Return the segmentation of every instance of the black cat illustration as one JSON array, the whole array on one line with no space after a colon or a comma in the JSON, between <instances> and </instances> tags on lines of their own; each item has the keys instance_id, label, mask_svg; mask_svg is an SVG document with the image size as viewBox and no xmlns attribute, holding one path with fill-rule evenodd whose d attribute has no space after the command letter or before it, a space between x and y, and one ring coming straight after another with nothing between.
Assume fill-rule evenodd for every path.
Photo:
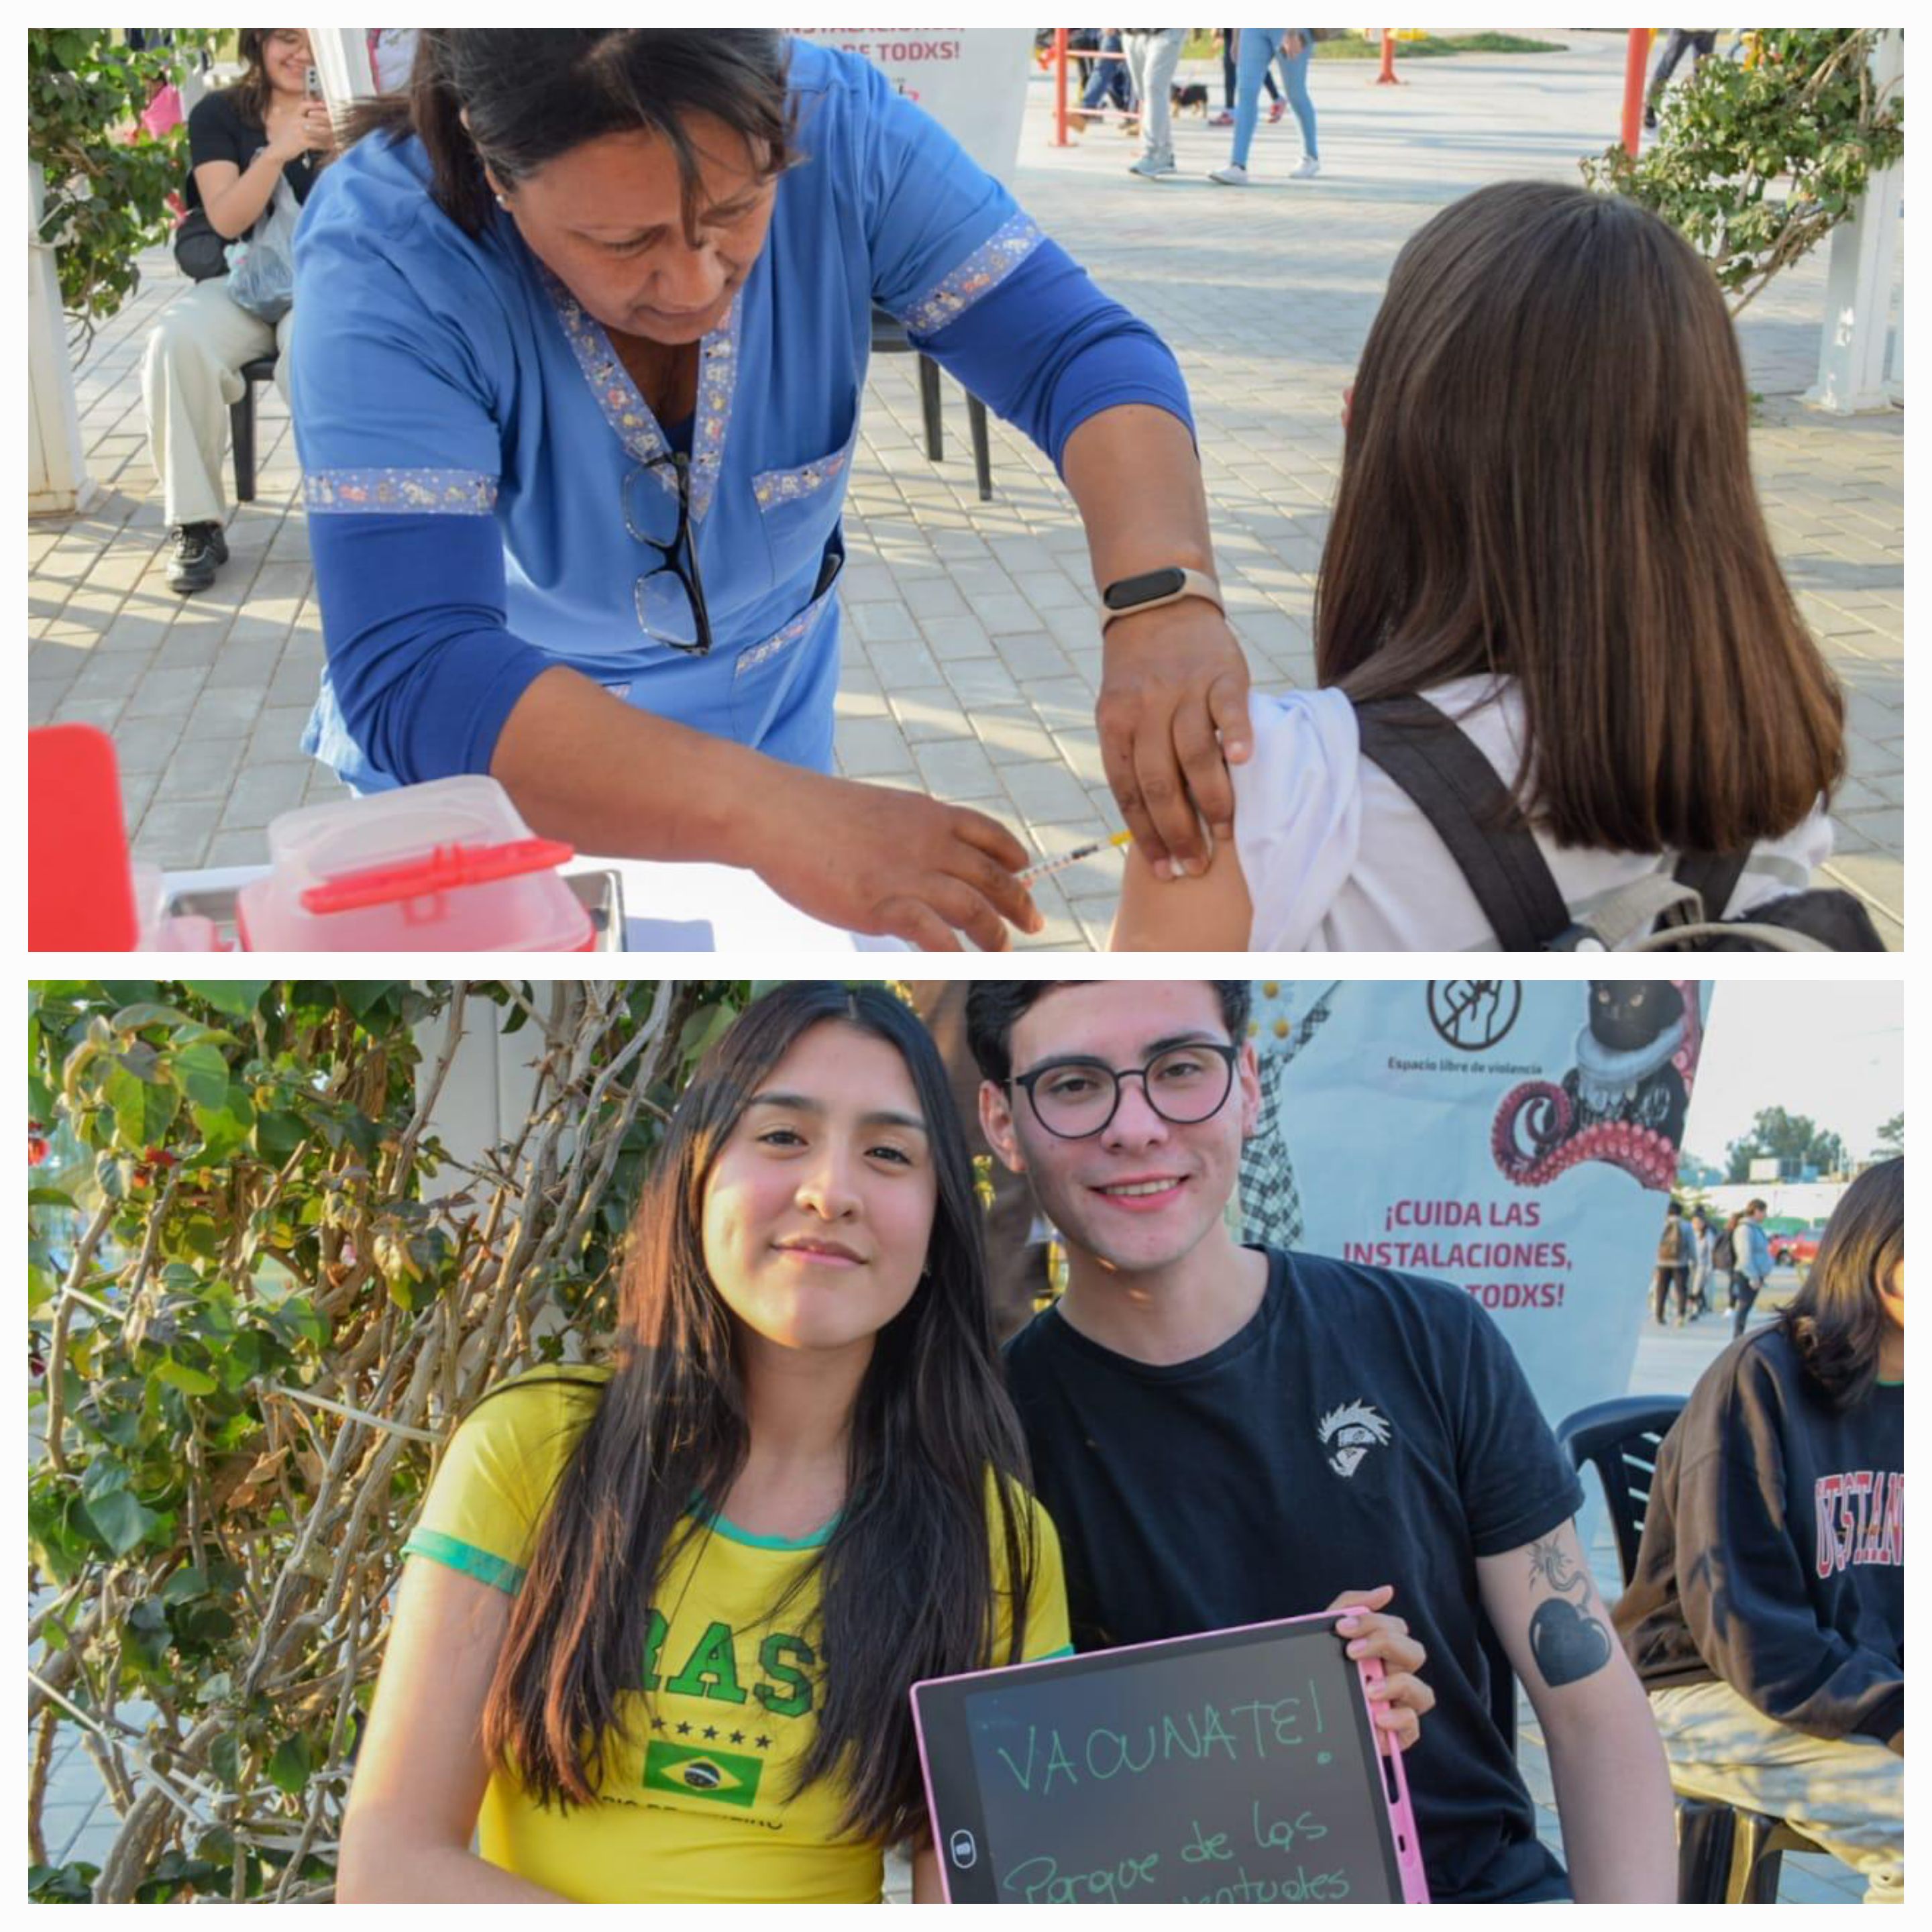
<instances>
[{"instance_id":1,"label":"black cat illustration","mask_svg":"<svg viewBox=\"0 0 1932 1932\"><path fill-rule=\"evenodd\" d=\"M1501 1102L1492 1130L1492 1150L1505 1178L1523 1186L1540 1185L1580 1162L1600 1159L1623 1168L1652 1189L1667 1190L1672 1184L1702 1031L1695 982L1591 981L1586 1024L1577 1036L1575 1064L1558 1084L1541 1081L1522 1083Z\"/></svg>"}]
</instances>

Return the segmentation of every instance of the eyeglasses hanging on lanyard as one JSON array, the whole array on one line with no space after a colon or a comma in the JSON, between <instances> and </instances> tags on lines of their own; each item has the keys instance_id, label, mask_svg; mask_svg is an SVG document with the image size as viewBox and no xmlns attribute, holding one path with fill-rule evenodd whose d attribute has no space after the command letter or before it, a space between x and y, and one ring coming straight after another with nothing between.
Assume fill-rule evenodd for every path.
<instances>
[{"instance_id":1,"label":"eyeglasses hanging on lanyard","mask_svg":"<svg viewBox=\"0 0 1932 1932\"><path fill-rule=\"evenodd\" d=\"M668 452L641 464L627 475L622 490L625 522L630 535L663 560L655 568L645 572L635 580L634 596L639 624L648 636L682 653L702 657L712 649L712 634L699 570L690 508L690 458L682 452ZM633 490L648 471L671 466L676 478L678 513L675 534L667 544L642 529L633 508Z\"/></svg>"}]
</instances>

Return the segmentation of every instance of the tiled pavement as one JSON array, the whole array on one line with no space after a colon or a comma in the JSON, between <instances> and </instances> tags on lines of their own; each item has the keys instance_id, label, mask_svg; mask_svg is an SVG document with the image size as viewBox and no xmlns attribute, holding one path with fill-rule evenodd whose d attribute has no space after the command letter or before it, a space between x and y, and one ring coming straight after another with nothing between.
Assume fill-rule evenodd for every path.
<instances>
[{"instance_id":1,"label":"tiled pavement","mask_svg":"<svg viewBox=\"0 0 1932 1932\"><path fill-rule=\"evenodd\" d=\"M1264 686L1312 682L1312 586L1340 455L1339 400L1400 242L1436 208L1484 182L1530 173L1574 180L1576 157L1604 145L1618 122L1621 35L1576 34L1563 55L1414 62L1400 90L1372 88L1366 65L1318 66L1313 74L1326 172L1313 183L1281 179L1299 154L1291 122L1261 130L1249 190L1219 190L1202 178L1226 157L1225 135L1189 118L1177 128L1182 178L1154 185L1128 176L1129 144L1099 127L1070 150L1051 148L1046 85L1034 85L1016 187L1024 202L1112 291L1160 330L1183 359L1193 398L1229 610ZM1100 659L1081 529L1045 458L995 422L994 501L980 505L973 488L962 398L947 384L946 460L925 457L910 357L875 362L849 499L846 663L838 702L838 760L848 774L920 787L994 812L1049 856L1118 824L1101 770L1091 712ZM79 380L84 428L106 502L84 519L34 524L29 538L32 716L98 722L117 737L137 850L172 866L239 862L263 856L262 827L279 811L338 790L297 748L322 654L291 438L273 390L262 392L260 496L231 524L232 561L212 591L183 602L162 580L159 502L142 434L138 359L145 332L177 284L160 256L140 298L104 331ZM1849 691L1852 775L1838 803L1836 877L1866 896L1892 944L1903 943L1903 416L1845 420L1819 416L1797 399L1814 374L1825 266L1816 259L1787 272L1744 314L1739 328L1760 413L1752 442L1762 500L1793 592ZM1049 946L1103 943L1118 882L1111 855L1042 883Z\"/></svg>"},{"instance_id":2,"label":"tiled pavement","mask_svg":"<svg viewBox=\"0 0 1932 1932\"><path fill-rule=\"evenodd\" d=\"M64 1733L52 1770L44 1816L48 1857L56 1865L74 1859L99 1864L114 1835L116 1822L92 1763L71 1730ZM1728 1339L1728 1324L1714 1321L1682 1330L1644 1329L1630 1386L1632 1393L1679 1393L1688 1390ZM1849 1869L1828 1857L1788 1856L1784 1859L1780 1898L1787 1903L1856 1903L1862 1888ZM1539 1832L1560 1856L1561 1836L1546 1751L1526 1700L1522 1700L1518 1760L1538 1809ZM1612 1600L1619 1588L1614 1546L1606 1520L1601 1522L1592 1544L1592 1566L1601 1592ZM887 1895L904 1900L908 1894L909 1872L902 1859L887 1863ZM123 1706L122 1714L130 1723L141 1720L140 1706Z\"/></svg>"}]
</instances>

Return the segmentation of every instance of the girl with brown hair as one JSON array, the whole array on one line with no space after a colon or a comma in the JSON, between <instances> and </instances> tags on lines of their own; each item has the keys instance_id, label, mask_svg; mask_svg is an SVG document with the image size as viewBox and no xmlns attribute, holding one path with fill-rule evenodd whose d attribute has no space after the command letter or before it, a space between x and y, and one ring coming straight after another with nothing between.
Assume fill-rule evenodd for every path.
<instances>
[{"instance_id":1,"label":"girl with brown hair","mask_svg":"<svg viewBox=\"0 0 1932 1932\"><path fill-rule=\"evenodd\" d=\"M418 1525L345 1820L338 1897L344 1900L876 1900L885 1845L912 1835L925 1808L908 1694L918 1679L1060 1653L1069 1643L1058 1541L1028 1491L1024 1438L1003 1392L988 1312L973 1174L943 1066L917 1016L885 988L794 982L754 1002L710 1053L678 1104L634 1219L614 1366L542 1369L501 1384L463 1421L441 1460ZM939 1896L929 1850L915 1866L917 1889Z\"/></svg>"},{"instance_id":2,"label":"girl with brown hair","mask_svg":"<svg viewBox=\"0 0 1932 1932\"><path fill-rule=\"evenodd\" d=\"M1115 945L1203 950L1492 948L1498 934L1444 842L1404 790L1366 754L1358 708L1392 700L1423 739L1450 721L1477 746L1509 794L1508 821L1530 834L1574 920L1684 855L1748 855L1720 917L1804 889L1831 845L1825 802L1844 771L1842 698L1780 574L1750 473L1748 392L1730 316L1707 264L1664 221L1632 202L1545 182L1485 187L1436 215L1402 248L1363 354L1346 415L1343 466L1315 606L1318 690L1254 698L1255 754L1235 772L1236 829L1203 878L1162 882L1131 857Z\"/></svg>"}]
</instances>

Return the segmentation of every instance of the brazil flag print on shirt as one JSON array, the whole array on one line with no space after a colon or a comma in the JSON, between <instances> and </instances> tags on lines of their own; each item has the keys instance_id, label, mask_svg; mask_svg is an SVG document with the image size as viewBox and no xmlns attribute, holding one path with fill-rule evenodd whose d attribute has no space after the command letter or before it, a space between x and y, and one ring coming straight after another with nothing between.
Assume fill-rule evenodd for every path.
<instances>
[{"instance_id":1,"label":"brazil flag print on shirt","mask_svg":"<svg viewBox=\"0 0 1932 1932\"><path fill-rule=\"evenodd\" d=\"M584 1808L542 1809L504 1774L492 1777L479 1816L480 1850L489 1860L572 1899L586 1901L807 1900L847 1903L878 1898L883 1880L880 1847L838 1837L844 1787L825 1779L796 1791L796 1771L811 1748L824 1670L818 1647L819 1591L808 1570L828 1530L799 1541L752 1536L714 1516L681 1541L653 1593L637 1694L621 1707L623 1734L603 1740L599 1802ZM456 1432L407 1549L514 1594L519 1587L557 1477L594 1412L608 1372L574 1368L537 1372L488 1398ZM1029 1658L1051 1654L1067 1644L1064 1587L1052 1526L1035 1508L1041 1546L1025 1647Z\"/></svg>"}]
</instances>

